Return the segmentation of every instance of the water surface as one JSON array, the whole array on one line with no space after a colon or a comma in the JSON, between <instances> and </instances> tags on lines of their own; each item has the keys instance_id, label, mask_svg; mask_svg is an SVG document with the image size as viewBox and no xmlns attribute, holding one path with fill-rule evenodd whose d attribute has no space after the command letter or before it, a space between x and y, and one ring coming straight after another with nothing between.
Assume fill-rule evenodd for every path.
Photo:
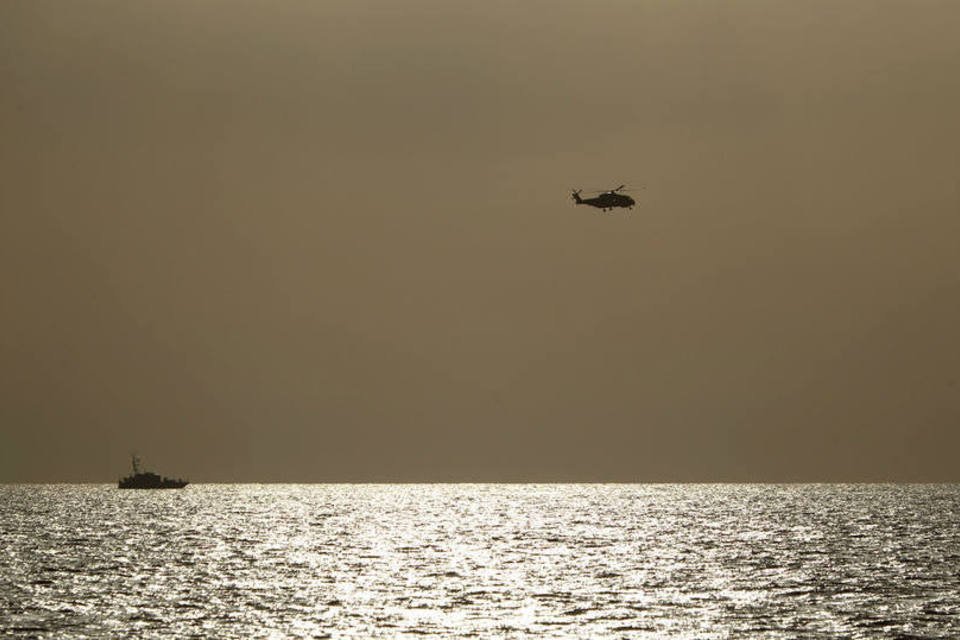
<instances>
[{"instance_id":1,"label":"water surface","mask_svg":"<svg viewBox=\"0 0 960 640\"><path fill-rule=\"evenodd\" d=\"M192 485L180 491L120 491L108 485L0 486L0 638L210 638L412 638L435 637L522 638L900 638L960 638L960 485Z\"/></svg>"}]
</instances>

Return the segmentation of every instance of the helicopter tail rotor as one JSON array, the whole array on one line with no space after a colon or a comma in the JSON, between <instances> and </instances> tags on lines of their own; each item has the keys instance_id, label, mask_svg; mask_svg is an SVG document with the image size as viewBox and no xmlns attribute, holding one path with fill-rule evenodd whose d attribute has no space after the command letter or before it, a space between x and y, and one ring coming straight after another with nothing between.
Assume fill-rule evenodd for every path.
<instances>
[{"instance_id":1,"label":"helicopter tail rotor","mask_svg":"<svg viewBox=\"0 0 960 640\"><path fill-rule=\"evenodd\" d=\"M579 194L583 190L581 189L574 189L576 190L572 190L572 198L575 203L580 204L582 201Z\"/></svg>"}]
</instances>

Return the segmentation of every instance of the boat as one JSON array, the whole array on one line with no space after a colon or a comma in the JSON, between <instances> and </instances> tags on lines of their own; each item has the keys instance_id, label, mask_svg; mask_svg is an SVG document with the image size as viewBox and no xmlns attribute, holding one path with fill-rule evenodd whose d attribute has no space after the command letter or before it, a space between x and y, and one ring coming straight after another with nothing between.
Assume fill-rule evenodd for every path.
<instances>
[{"instance_id":1,"label":"boat","mask_svg":"<svg viewBox=\"0 0 960 640\"><path fill-rule=\"evenodd\" d=\"M180 489L188 485L188 481L181 479L174 479L162 477L157 474L140 470L140 460L135 454L132 458L132 474L119 480L118 485L118 489Z\"/></svg>"}]
</instances>

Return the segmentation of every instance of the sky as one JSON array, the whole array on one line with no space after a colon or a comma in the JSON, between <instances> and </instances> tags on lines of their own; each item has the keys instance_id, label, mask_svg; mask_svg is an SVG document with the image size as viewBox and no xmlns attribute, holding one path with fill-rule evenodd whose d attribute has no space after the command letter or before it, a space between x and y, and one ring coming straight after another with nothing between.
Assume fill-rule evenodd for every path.
<instances>
[{"instance_id":1,"label":"sky","mask_svg":"<svg viewBox=\"0 0 960 640\"><path fill-rule=\"evenodd\" d=\"M35 1L0 3L0 482L109 482L126 473L134 450L150 469L200 482L571 481L960 481L960 37L960 3L949 1L620 1L277 0ZM572 203L571 188L600 189L631 184L638 208L606 214Z\"/></svg>"}]
</instances>

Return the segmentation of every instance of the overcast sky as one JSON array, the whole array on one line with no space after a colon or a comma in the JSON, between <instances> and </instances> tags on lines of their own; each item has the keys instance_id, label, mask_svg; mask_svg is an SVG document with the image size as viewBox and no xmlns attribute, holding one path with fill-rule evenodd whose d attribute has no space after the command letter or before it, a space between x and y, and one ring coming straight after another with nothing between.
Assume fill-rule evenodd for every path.
<instances>
[{"instance_id":1,"label":"overcast sky","mask_svg":"<svg viewBox=\"0 0 960 640\"><path fill-rule=\"evenodd\" d=\"M0 481L109 481L126 472L131 450L158 472L204 481L575 480L631 481L960 480L960 3L949 1L756 2L347 0L76 2L0 2ZM570 202L570 188L611 188L625 182L638 188L639 209L606 215Z\"/></svg>"}]
</instances>

